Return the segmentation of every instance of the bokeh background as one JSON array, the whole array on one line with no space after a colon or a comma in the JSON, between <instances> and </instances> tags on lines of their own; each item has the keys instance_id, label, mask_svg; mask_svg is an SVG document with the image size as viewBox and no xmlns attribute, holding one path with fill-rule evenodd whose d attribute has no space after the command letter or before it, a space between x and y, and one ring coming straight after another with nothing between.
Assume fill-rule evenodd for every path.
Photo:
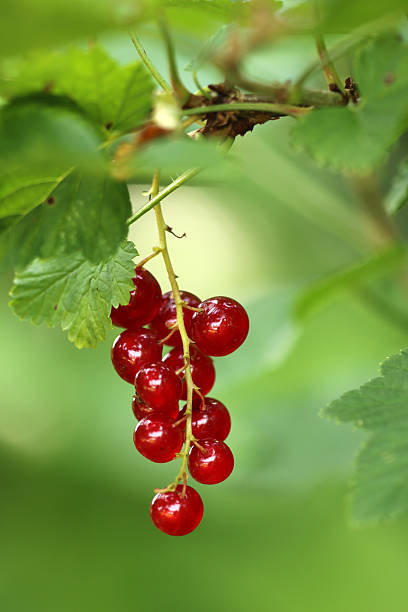
<instances>
[{"instance_id":1,"label":"bokeh background","mask_svg":"<svg viewBox=\"0 0 408 612\"><path fill-rule=\"evenodd\" d=\"M381 241L380 231L367 216L350 181L318 168L288 146L291 118L260 126L235 144L231 154L240 171L226 180L214 170L212 180L182 188L163 203L166 220L183 239L170 238L170 246L181 287L204 297L225 294L242 301L251 315L251 331L247 343L231 356L217 360L217 380L212 395L227 404L234 422L229 441L236 457L236 468L227 482L213 487L197 486L204 499L205 515L199 530L184 538L166 537L152 526L148 510L154 488L171 481L176 465L153 465L136 453L132 441L131 387L114 373L109 354L115 331L95 350L77 351L61 332L20 322L7 307L11 271L3 267L0 279L0 607L5 612L114 612L170 610L220 611L275 610L281 612L406 611L408 604L408 520L362 529L351 528L347 521L347 483L362 434L323 420L318 413L331 400L376 374L381 359L405 346L408 328L362 299L357 291L343 291L301 321L293 317L294 302L310 283L370 253ZM253 55L248 68L269 78L294 77L311 56L310 44L301 37L297 43ZM158 242L151 212L133 226L131 235L142 257ZM102 37L102 41L116 58L125 63L134 59L134 51L124 35ZM180 65L186 65L198 42L184 33L177 40ZM166 72L162 49L147 28L142 37L159 67ZM144 184L130 186L135 209L144 201ZM159 261L149 266L167 292L169 288ZM208 67L201 77L208 82L217 77Z\"/></svg>"}]
</instances>

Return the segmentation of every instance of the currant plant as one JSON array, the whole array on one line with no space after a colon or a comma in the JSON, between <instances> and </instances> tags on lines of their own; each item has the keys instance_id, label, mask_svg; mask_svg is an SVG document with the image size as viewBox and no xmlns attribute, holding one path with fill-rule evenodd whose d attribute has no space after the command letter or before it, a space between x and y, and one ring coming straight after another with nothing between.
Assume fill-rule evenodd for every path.
<instances>
[{"instance_id":1,"label":"currant plant","mask_svg":"<svg viewBox=\"0 0 408 612\"><path fill-rule=\"evenodd\" d=\"M339 235L364 236L364 248L353 264L305 288L286 308L298 327L311 311L346 288L406 330L405 289L406 243L394 215L403 213L408 197L408 158L406 152L408 69L406 3L402 0L363 0L354 6L335 0L278 1L202 0L142 0L131 5L124 1L77 2L83 12L40 0L33 11L18 0L23 16L18 44L8 31L6 18L0 47L0 121L0 259L15 270L10 306L20 319L61 328L78 348L96 347L113 325L122 328L111 349L112 364L121 378L134 387L132 409L137 421L133 442L142 455L157 463L180 459L180 467L173 482L158 491L151 505L151 518L160 531L181 536L196 529L204 513L201 497L187 482L188 475L203 485L225 481L234 467L233 455L225 442L232 424L225 404L209 396L215 383L214 357L228 356L241 346L249 333L249 317L243 306L230 297L218 296L203 299L179 287L166 240L173 233L163 216L162 202L185 184L196 181L231 181L237 193L245 193L246 183L256 184L262 174L276 172L276 189L287 189L270 159L244 176L234 157L233 141L267 122L283 120L291 123L290 140L302 166L306 157L336 173L344 191L354 194L364 205L364 214L340 207L331 215L320 201L314 203L320 222ZM372 432L357 461L352 500L353 515L360 523L408 512L408 489L405 476L408 449L404 437L407 378L404 352L384 362L382 376L332 403L324 414ZM284 42L294 48L305 39L315 52L309 62L299 55L299 71L276 81L247 68L255 54ZM124 66L111 57L96 35L115 28L125 30L138 61ZM139 253L128 237L129 228L150 211L155 216L159 242L150 253ZM173 38L182 30L185 41L195 37L204 43L186 67L188 78L181 78ZM140 40L153 29L159 34L168 69L164 77ZM165 294L147 267L151 258L161 257L172 289ZM131 208L128 183L151 183L148 195L136 211ZM268 334L260 331L247 367L257 368L261 344L269 356ZM41 19L55 23L40 43L32 34ZM308 216L295 197L292 206L301 215ZM80 35L89 43L70 44ZM257 327L256 315L251 317L254 331Z\"/></svg>"}]
</instances>

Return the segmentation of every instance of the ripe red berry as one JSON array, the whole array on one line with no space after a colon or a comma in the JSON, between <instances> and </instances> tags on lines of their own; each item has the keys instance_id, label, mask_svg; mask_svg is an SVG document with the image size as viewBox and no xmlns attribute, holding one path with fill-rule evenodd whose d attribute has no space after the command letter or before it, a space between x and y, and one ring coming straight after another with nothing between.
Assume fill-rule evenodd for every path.
<instances>
[{"instance_id":1,"label":"ripe red berry","mask_svg":"<svg viewBox=\"0 0 408 612\"><path fill-rule=\"evenodd\" d=\"M203 484L216 484L225 480L232 472L234 465L234 457L229 447L222 441L211 439L206 439L199 442L200 446L202 450L195 445L190 450L188 462L188 467L191 475L194 479Z\"/></svg>"},{"instance_id":2,"label":"ripe red berry","mask_svg":"<svg viewBox=\"0 0 408 612\"><path fill-rule=\"evenodd\" d=\"M223 403L213 398L205 397L203 407L201 407L201 401L199 401L193 406L192 419L192 432L195 438L199 440L206 439L213 439L222 441L226 439L229 434L231 427L231 420L229 412ZM186 407L184 407L180 413L180 418L185 415Z\"/></svg>"},{"instance_id":3,"label":"ripe red berry","mask_svg":"<svg viewBox=\"0 0 408 612\"><path fill-rule=\"evenodd\" d=\"M202 394L205 395L212 389L215 381L215 370L212 359L199 351L193 346L190 352L190 362L193 382L198 386ZM165 364L176 372L183 368L184 364L183 349L175 347L162 359ZM185 381L183 381L182 399L187 399L187 391ZM185 376L183 371L179 375L181 379Z\"/></svg>"},{"instance_id":4,"label":"ripe red berry","mask_svg":"<svg viewBox=\"0 0 408 612\"><path fill-rule=\"evenodd\" d=\"M133 437L134 443L138 451L145 457L153 462L164 463L172 460L181 449L183 444L183 437L180 427L173 427L174 422L168 419L153 416L143 418L138 424L135 429Z\"/></svg>"},{"instance_id":5,"label":"ripe red berry","mask_svg":"<svg viewBox=\"0 0 408 612\"><path fill-rule=\"evenodd\" d=\"M172 369L161 362L145 365L137 374L135 380L135 386L136 392L143 402L147 404L152 408L163 413L174 413L174 407L178 411L178 403L181 397L182 389L182 382Z\"/></svg>"},{"instance_id":6,"label":"ripe red berry","mask_svg":"<svg viewBox=\"0 0 408 612\"><path fill-rule=\"evenodd\" d=\"M143 403L137 395L133 395L132 400L132 410L134 415L137 420L140 420L145 417L152 416L154 412L152 408L147 405Z\"/></svg>"},{"instance_id":7,"label":"ripe red berry","mask_svg":"<svg viewBox=\"0 0 408 612\"><path fill-rule=\"evenodd\" d=\"M185 486L185 493L183 497L183 485L178 485L175 491L170 491L156 494L151 503L150 514L153 522L157 528L168 535L179 536L185 535L193 531L200 524L203 514L203 503L201 497L195 489L189 486Z\"/></svg>"},{"instance_id":8,"label":"ripe red berry","mask_svg":"<svg viewBox=\"0 0 408 612\"><path fill-rule=\"evenodd\" d=\"M134 383L135 377L137 373L146 363L160 361L162 354L162 347L157 341L156 335L151 331L146 329L136 330L129 329L122 332L115 340L112 347L111 354L112 362L118 374L125 380L130 383Z\"/></svg>"},{"instance_id":9,"label":"ripe red berry","mask_svg":"<svg viewBox=\"0 0 408 612\"><path fill-rule=\"evenodd\" d=\"M176 310L176 306L173 297L172 292L163 293L161 307L157 315L150 325L151 329L157 333L160 341L168 336L172 328L177 323ZM197 307L201 300L193 294L186 291L180 291L180 295L183 301L193 307ZM183 316L187 334L190 334L192 316L194 311L183 307ZM182 342L180 334L177 329L168 339L165 343L170 346L181 346Z\"/></svg>"},{"instance_id":10,"label":"ripe red berry","mask_svg":"<svg viewBox=\"0 0 408 612\"><path fill-rule=\"evenodd\" d=\"M236 301L230 298L224 297L216 297L205 300L197 306L202 309L202 312L194 312L191 325L191 338L195 341L197 348L207 355L216 356L223 356L232 353L243 343L247 336L249 329L249 321L248 316L244 308Z\"/></svg>"},{"instance_id":11,"label":"ripe red berry","mask_svg":"<svg viewBox=\"0 0 408 612\"><path fill-rule=\"evenodd\" d=\"M165 410L161 411L156 410L141 401L139 397L135 394L132 399L132 409L133 413L137 420L141 420L145 417L153 417L158 416L166 418L170 420L174 421L178 418L179 412L178 408L178 404L172 405L168 405Z\"/></svg>"},{"instance_id":12,"label":"ripe red berry","mask_svg":"<svg viewBox=\"0 0 408 612\"><path fill-rule=\"evenodd\" d=\"M133 282L135 289L130 292L130 300L128 304L111 309L111 319L113 324L119 327L137 329L150 322L157 314L161 305L161 289L155 277L147 270L143 268L136 268Z\"/></svg>"}]
</instances>

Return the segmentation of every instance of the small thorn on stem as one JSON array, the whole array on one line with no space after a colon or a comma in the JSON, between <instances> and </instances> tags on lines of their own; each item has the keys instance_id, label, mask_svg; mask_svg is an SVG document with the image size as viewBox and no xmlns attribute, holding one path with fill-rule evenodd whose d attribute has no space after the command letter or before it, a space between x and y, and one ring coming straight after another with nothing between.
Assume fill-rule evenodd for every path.
<instances>
[{"instance_id":1,"label":"small thorn on stem","mask_svg":"<svg viewBox=\"0 0 408 612\"><path fill-rule=\"evenodd\" d=\"M181 368L176 371L176 374L179 375L183 372L184 372L185 368L185 366L184 364Z\"/></svg>"},{"instance_id":2,"label":"small thorn on stem","mask_svg":"<svg viewBox=\"0 0 408 612\"><path fill-rule=\"evenodd\" d=\"M180 235L177 235L173 230L173 228L167 225L166 227L166 231L171 234L175 237L179 239L183 238L187 236L186 232Z\"/></svg>"}]
</instances>

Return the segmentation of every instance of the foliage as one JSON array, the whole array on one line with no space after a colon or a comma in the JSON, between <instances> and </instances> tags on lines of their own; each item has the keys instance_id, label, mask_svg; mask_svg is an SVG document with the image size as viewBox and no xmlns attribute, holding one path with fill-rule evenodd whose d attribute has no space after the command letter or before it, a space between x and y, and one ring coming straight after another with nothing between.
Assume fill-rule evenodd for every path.
<instances>
[{"instance_id":1,"label":"foliage","mask_svg":"<svg viewBox=\"0 0 408 612\"><path fill-rule=\"evenodd\" d=\"M408 401L408 350L388 358L381 366L381 376L371 380L358 389L345 393L342 397L331 403L325 411L326 415L340 422L352 422L356 426L371 432L371 436L361 450L357 459L353 488L352 507L353 518L358 522L374 521L386 517L394 517L408 510L408 492L406 484L407 461Z\"/></svg>"},{"instance_id":2,"label":"foliage","mask_svg":"<svg viewBox=\"0 0 408 612\"><path fill-rule=\"evenodd\" d=\"M338 0L245 2L229 0L145 0L138 3L76 0L68 5L41 0L35 3L19 0L7 3L0 29L0 258L16 270L10 306L19 317L37 324L60 325L77 347L94 347L107 336L110 308L128 302L136 249L126 238L133 219L127 183L149 181L156 167L170 184L167 194L178 188L176 176L193 167L203 170L195 181L229 191L236 207L244 206L248 226L257 225L260 234L271 229L256 219L258 199L329 233L322 279L306 273L279 296L272 289L250 307L254 320L268 320L268 313L275 313L265 336L263 329L254 334L238 370L247 379L268 370L287 354L309 313L346 290L362 297L403 327L407 319L392 290L381 293L385 278L404 295L405 237L387 214L402 216L407 198L406 132L408 127L408 51L403 0L365 0L351 5ZM408 501L403 475L408 451L403 435L407 426L404 410L406 352L385 362L381 377L331 404L326 414L374 432L358 458L353 501L354 518L362 522L406 512ZM157 93L157 73L137 36L133 41L143 61L121 63L106 50L107 32L123 38L129 26L146 39L153 28L163 36L173 91ZM295 69L279 82L248 69L258 54L268 66L275 47L293 54ZM290 124L290 135L280 140L278 149L256 134L282 134L281 123ZM182 46L185 86L178 72L171 38ZM305 42L316 40L318 54L311 64L300 50ZM339 264L333 255L334 241L352 245ZM225 155L233 140L257 129ZM314 193L307 208L304 204L304 191ZM293 243L302 242L293 225ZM292 164L296 169L296 181L287 170ZM323 36L334 43L326 48Z\"/></svg>"}]
</instances>

